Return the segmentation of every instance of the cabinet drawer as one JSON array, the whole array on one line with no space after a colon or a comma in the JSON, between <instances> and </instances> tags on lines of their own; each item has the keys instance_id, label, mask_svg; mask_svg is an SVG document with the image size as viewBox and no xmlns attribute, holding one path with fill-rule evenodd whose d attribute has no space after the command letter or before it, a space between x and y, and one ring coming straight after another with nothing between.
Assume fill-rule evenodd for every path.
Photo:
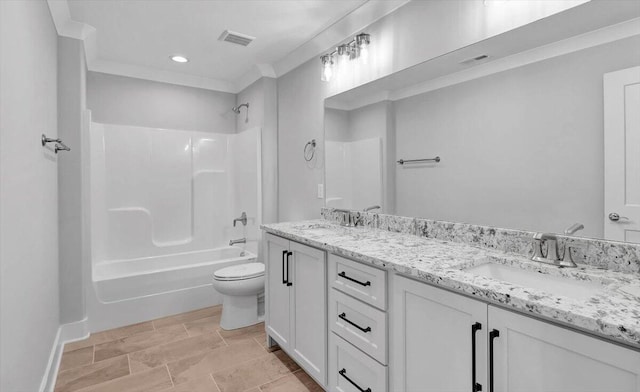
<instances>
[{"instance_id":1,"label":"cabinet drawer","mask_svg":"<svg viewBox=\"0 0 640 392\"><path fill-rule=\"evenodd\" d=\"M385 311L387 305L386 300L386 271L382 270L338 256L331 254L329 257L329 277L332 287L374 306Z\"/></svg>"},{"instance_id":2,"label":"cabinet drawer","mask_svg":"<svg viewBox=\"0 0 640 392\"><path fill-rule=\"evenodd\" d=\"M337 334L381 363L387 365L387 314L382 311L355 299L335 289L331 289L329 299L329 307L328 316L330 328Z\"/></svg>"},{"instance_id":3,"label":"cabinet drawer","mask_svg":"<svg viewBox=\"0 0 640 392\"><path fill-rule=\"evenodd\" d=\"M369 388L371 392L385 392L387 389L387 367L382 365L371 358L334 333L330 333L329 362L329 390L343 392L360 392Z\"/></svg>"}]
</instances>

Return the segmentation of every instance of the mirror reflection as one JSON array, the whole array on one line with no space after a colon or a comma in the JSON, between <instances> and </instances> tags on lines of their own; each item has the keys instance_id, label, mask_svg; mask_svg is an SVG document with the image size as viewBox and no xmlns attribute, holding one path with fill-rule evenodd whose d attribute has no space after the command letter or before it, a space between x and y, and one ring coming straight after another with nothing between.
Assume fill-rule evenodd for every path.
<instances>
[{"instance_id":1,"label":"mirror reflection","mask_svg":"<svg viewBox=\"0 0 640 392\"><path fill-rule=\"evenodd\" d=\"M477 77L450 81L398 99L371 99L377 89L369 85L327 99L325 105L326 207L358 209L380 206L383 213L537 231L561 233L640 243L640 35L633 36L574 51ZM414 84L425 82L411 71ZM440 157L441 161L409 161ZM377 96L394 97L388 90ZM490 60L476 67L492 67Z\"/></svg>"}]
</instances>

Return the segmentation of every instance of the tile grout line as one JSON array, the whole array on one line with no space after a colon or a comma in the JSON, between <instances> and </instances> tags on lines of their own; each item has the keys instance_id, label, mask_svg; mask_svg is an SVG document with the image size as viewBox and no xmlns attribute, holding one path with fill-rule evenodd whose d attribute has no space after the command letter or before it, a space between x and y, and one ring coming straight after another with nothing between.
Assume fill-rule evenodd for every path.
<instances>
[{"instance_id":1,"label":"tile grout line","mask_svg":"<svg viewBox=\"0 0 640 392\"><path fill-rule=\"evenodd\" d=\"M245 360L246 361L239 362L236 364L216 369L216 373L221 371L230 369L234 367L238 367L241 365L243 365L261 358L266 357L271 353L267 353L260 356ZM212 373L211 372L213 378L213 371Z\"/></svg>"},{"instance_id":2,"label":"tile grout line","mask_svg":"<svg viewBox=\"0 0 640 392\"><path fill-rule=\"evenodd\" d=\"M221 390L216 381L215 380L214 376L213 378L213 373L210 373L209 375L214 383L214 386L215 384L217 390L219 391L217 392L221 392Z\"/></svg>"},{"instance_id":3,"label":"tile grout line","mask_svg":"<svg viewBox=\"0 0 640 392\"><path fill-rule=\"evenodd\" d=\"M168 367L168 364L164 363L166 364L164 365L168 373L169 377L170 380L172 384L172 388L176 387L175 386L175 382L174 384L173 379L171 375L170 371Z\"/></svg>"},{"instance_id":4,"label":"tile grout line","mask_svg":"<svg viewBox=\"0 0 640 392\"><path fill-rule=\"evenodd\" d=\"M182 323L182 326L185 331L185 332L187 336L187 338L192 337L189 333L189 332L185 324L186 323Z\"/></svg>"},{"instance_id":5,"label":"tile grout line","mask_svg":"<svg viewBox=\"0 0 640 392\"><path fill-rule=\"evenodd\" d=\"M218 329L216 329L216 332L218 335L222 340L224 344L228 347L230 346L226 341L222 335L220 334L220 330Z\"/></svg>"},{"instance_id":6,"label":"tile grout line","mask_svg":"<svg viewBox=\"0 0 640 392\"><path fill-rule=\"evenodd\" d=\"M257 339L257 338L254 337L253 340L257 342L255 343L258 343L265 351L265 352L269 353L268 349L260 343Z\"/></svg>"},{"instance_id":7,"label":"tile grout line","mask_svg":"<svg viewBox=\"0 0 640 392\"><path fill-rule=\"evenodd\" d=\"M293 372L289 371L289 372L274 379L268 381L262 384L260 384L254 387L249 388L246 390L244 391L247 391L251 389L257 387L261 392L262 390L262 388L261 387L271 383L277 382L278 381L293 374Z\"/></svg>"}]
</instances>

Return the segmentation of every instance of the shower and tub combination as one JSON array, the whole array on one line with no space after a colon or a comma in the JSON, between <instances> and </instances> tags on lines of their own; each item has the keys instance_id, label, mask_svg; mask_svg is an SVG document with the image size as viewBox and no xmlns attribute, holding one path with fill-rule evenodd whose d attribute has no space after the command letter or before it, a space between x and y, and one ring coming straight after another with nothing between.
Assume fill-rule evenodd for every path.
<instances>
[{"instance_id":1,"label":"shower and tub combination","mask_svg":"<svg viewBox=\"0 0 640 392\"><path fill-rule=\"evenodd\" d=\"M260 128L255 128L237 133L216 133L159 129L109 124L91 123L88 141L90 220L88 226L91 255L91 282L87 297L89 329L95 331L222 303L223 295L215 290L212 284L214 274L223 268L256 261L261 212L260 179Z\"/></svg>"}]
</instances>

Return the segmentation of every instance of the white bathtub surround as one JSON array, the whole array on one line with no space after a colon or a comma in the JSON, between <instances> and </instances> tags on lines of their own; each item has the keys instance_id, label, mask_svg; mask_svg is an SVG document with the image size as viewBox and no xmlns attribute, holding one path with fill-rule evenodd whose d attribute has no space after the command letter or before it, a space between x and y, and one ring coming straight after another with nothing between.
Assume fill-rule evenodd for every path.
<instances>
[{"instance_id":1,"label":"white bathtub surround","mask_svg":"<svg viewBox=\"0 0 640 392\"><path fill-rule=\"evenodd\" d=\"M326 199L329 207L340 208L347 208L354 205L362 205L367 206L383 204L382 168L383 164L381 138L370 138L356 141L325 141L326 167L326 184L327 194Z\"/></svg>"},{"instance_id":2,"label":"white bathtub surround","mask_svg":"<svg viewBox=\"0 0 640 392\"><path fill-rule=\"evenodd\" d=\"M640 348L640 310L638 306L640 298L627 289L640 286L640 274L607 270L586 266L575 269L562 269L533 262L524 257L458 242L452 242L367 227L344 227L325 220L307 221L262 225L267 232L366 263L388 269L505 307L547 319ZM587 300L579 300L543 291L507 283L466 272L462 269L489 262L504 265L517 264L551 277L567 275L600 285L602 289Z\"/></svg>"},{"instance_id":3,"label":"white bathtub surround","mask_svg":"<svg viewBox=\"0 0 640 392\"><path fill-rule=\"evenodd\" d=\"M260 128L254 128L235 134L187 131L92 123L90 132L91 256L91 281L87 295L87 305L91 331L97 331L222 303L222 295L212 288L213 273L223 267L256 260L261 212L260 199ZM246 226L239 222L234 228L233 221L245 211L248 218ZM246 244L228 246L230 239L246 238Z\"/></svg>"}]
</instances>

